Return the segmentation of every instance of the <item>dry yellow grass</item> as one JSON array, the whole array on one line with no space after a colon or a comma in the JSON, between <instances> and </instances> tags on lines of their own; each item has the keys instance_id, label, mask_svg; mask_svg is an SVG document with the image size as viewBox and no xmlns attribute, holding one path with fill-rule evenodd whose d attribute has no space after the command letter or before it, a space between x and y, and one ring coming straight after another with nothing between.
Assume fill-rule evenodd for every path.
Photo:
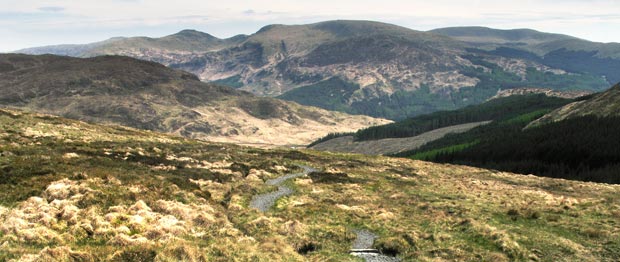
<instances>
[{"instance_id":1,"label":"dry yellow grass","mask_svg":"<svg viewBox=\"0 0 620 262\"><path fill-rule=\"evenodd\" d=\"M357 229L367 229L378 236L374 246L387 253L396 254L405 261L612 261L620 255L619 186L526 176L462 166L437 164L403 159L276 149L266 150L203 142L150 132L94 125L52 117L0 110L0 176L0 260L13 261L318 261L357 261L348 254ZM297 192L278 200L272 209L264 213L247 207L253 195L275 190L262 182L294 171L297 164L309 165L324 171L285 183Z\"/></svg>"}]
</instances>

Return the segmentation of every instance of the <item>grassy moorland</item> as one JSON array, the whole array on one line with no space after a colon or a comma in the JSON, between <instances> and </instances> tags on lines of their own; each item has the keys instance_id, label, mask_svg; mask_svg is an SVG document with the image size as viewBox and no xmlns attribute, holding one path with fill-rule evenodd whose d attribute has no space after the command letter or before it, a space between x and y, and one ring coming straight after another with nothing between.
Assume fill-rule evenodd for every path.
<instances>
[{"instance_id":1,"label":"grassy moorland","mask_svg":"<svg viewBox=\"0 0 620 262\"><path fill-rule=\"evenodd\" d=\"M156 133L115 126L101 126L44 115L29 114L0 109L0 261L53 261L358 261L347 253L355 237L355 230L368 229L379 236L374 245L385 253L395 254L406 261L612 261L620 256L620 205L620 186L519 175L463 166L437 164L405 159L278 149L266 150L203 142ZM274 190L263 181L297 170L298 163L322 170L286 183L297 192L278 201L272 209L264 213L247 207L253 195Z\"/></svg>"}]
</instances>

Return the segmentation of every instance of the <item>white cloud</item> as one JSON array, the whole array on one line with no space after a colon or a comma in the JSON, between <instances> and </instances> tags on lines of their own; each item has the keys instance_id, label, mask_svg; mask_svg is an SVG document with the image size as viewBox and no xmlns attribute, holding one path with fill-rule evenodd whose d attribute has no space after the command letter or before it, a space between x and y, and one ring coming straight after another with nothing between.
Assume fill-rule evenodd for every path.
<instances>
[{"instance_id":1,"label":"white cloud","mask_svg":"<svg viewBox=\"0 0 620 262\"><path fill-rule=\"evenodd\" d=\"M531 28L544 31L563 33L597 41L620 41L617 30L620 26L620 0L531 0L509 1L474 0L470 1L446 0L421 1L417 0L265 0L258 1L238 0L215 1L211 0L110 0L106 1L96 0L20 0L0 0L0 28L3 40L0 44L0 51L7 51L30 46L74 42L81 43L103 39L121 34L127 36L140 35L161 36L187 28L202 30L220 37L227 37L241 33L249 34L270 23L295 24L335 19L345 19L376 20L394 23L415 29L424 30L448 26L479 25L500 28Z\"/></svg>"},{"instance_id":2,"label":"white cloud","mask_svg":"<svg viewBox=\"0 0 620 262\"><path fill-rule=\"evenodd\" d=\"M46 6L38 8L39 11L48 12L60 12L64 10L64 8L63 7L55 6Z\"/></svg>"}]
</instances>

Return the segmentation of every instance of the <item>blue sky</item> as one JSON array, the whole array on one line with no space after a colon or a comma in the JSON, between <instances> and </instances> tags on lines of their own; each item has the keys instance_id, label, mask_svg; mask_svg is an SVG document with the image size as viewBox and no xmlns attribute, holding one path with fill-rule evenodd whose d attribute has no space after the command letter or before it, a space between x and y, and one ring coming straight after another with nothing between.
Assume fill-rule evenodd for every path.
<instances>
[{"instance_id":1,"label":"blue sky","mask_svg":"<svg viewBox=\"0 0 620 262\"><path fill-rule=\"evenodd\" d=\"M0 0L0 52L6 52L28 47L45 45L94 42L117 36L145 36L158 37L174 33L184 29L196 29L220 37L228 37L238 34L251 34L266 24L297 24L339 19L373 20L392 23L418 30L428 30L441 27L478 25L504 29L517 28L530 28L542 31L567 34L594 41L607 42L620 42L620 0L537 0L505 1L473 0L469 1L445 0L422 1L410 0L311 0L264 0L260 1L238 0L87 0Z\"/></svg>"}]
</instances>

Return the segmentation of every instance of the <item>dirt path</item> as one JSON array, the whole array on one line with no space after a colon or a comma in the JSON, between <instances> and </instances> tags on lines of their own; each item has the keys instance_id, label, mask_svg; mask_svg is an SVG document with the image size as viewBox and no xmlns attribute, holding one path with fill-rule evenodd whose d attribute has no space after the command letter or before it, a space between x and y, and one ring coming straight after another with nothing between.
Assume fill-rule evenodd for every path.
<instances>
[{"instance_id":1,"label":"dirt path","mask_svg":"<svg viewBox=\"0 0 620 262\"><path fill-rule=\"evenodd\" d=\"M255 208L263 212L268 211L275 203L280 198L292 194L294 190L284 185L283 185L286 181L309 174L311 172L317 171L316 169L306 166L300 166L303 170L303 172L287 174L283 176L268 180L265 182L267 185L278 186L278 189L275 191L254 196L250 203L250 208ZM367 230L356 230L355 232L357 236L350 251L350 254L362 258L368 262L399 262L401 259L381 254L380 254L378 250L372 248L375 238L378 236Z\"/></svg>"},{"instance_id":2,"label":"dirt path","mask_svg":"<svg viewBox=\"0 0 620 262\"><path fill-rule=\"evenodd\" d=\"M282 184L288 180L303 176L311 172L317 171L316 169L306 166L300 166L304 170L299 173L293 173L289 174L273 179L268 180L265 182L267 185L278 186L278 190L276 191L254 196L250 203L250 208L255 208L263 212L268 211L275 203L279 198L292 194L294 190Z\"/></svg>"}]
</instances>

